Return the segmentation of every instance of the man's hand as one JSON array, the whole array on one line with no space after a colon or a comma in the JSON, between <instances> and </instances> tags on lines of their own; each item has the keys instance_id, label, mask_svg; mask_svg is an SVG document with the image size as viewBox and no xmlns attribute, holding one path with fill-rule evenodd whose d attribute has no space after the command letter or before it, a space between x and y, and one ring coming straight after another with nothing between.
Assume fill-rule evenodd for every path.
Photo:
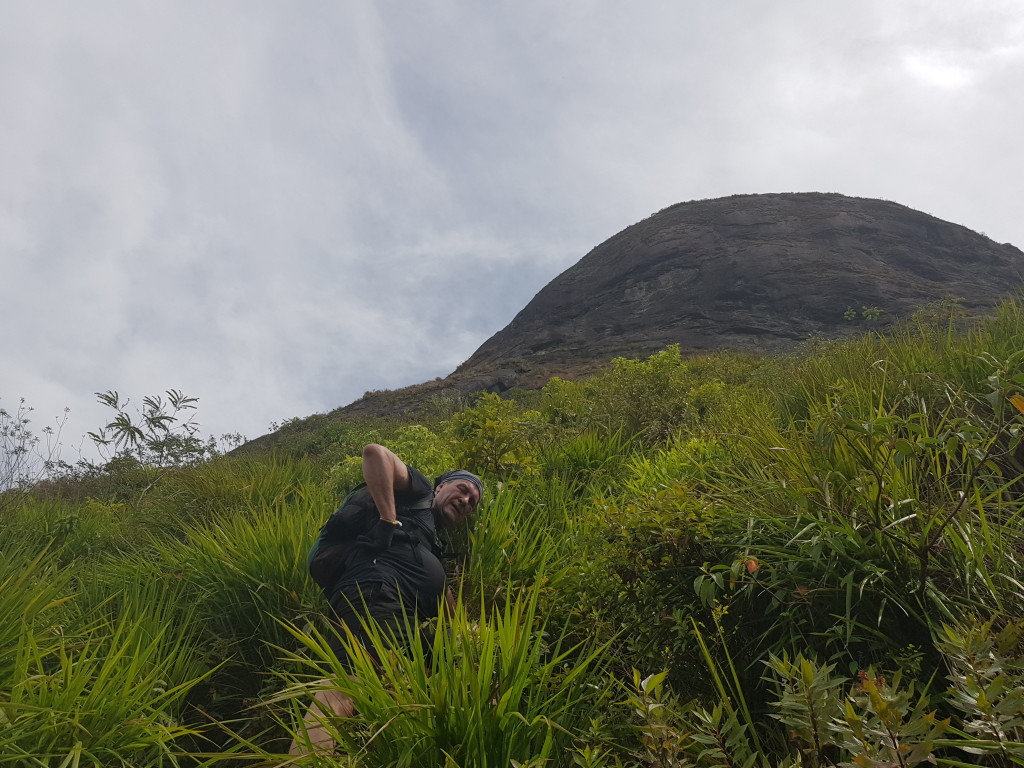
<instances>
[{"instance_id":1,"label":"man's hand","mask_svg":"<svg viewBox=\"0 0 1024 768\"><path fill-rule=\"evenodd\" d=\"M402 526L397 522L391 522L381 517L377 522L367 533L356 538L356 545L371 552L382 552L388 549L391 545L395 531Z\"/></svg>"}]
</instances>

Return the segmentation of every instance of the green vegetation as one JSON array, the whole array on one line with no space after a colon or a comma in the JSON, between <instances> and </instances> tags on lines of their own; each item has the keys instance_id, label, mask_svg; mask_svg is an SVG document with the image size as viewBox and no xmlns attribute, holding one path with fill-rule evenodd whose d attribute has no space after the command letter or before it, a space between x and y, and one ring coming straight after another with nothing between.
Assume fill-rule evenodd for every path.
<instances>
[{"instance_id":1,"label":"green vegetation","mask_svg":"<svg viewBox=\"0 0 1024 768\"><path fill-rule=\"evenodd\" d=\"M643 360L615 360L606 371L580 382L554 379L539 393L513 399L487 395L410 420L336 423L310 418L300 436L267 455L224 455L185 420L195 403L177 391L145 400L137 418L113 392L102 395L116 416L93 437L111 451L100 465L55 466L44 479L23 461L34 442L22 410L2 415L8 477L0 509L0 767L278 765L321 678L356 701L361 716L330 723L347 756L309 758L304 765L499 767L1024 765L1024 309L1012 300L969 329L940 307L888 334L809 344L798 354L770 359L726 353L686 360L674 346ZM366 441L380 441L429 474L458 464L484 474L489 491L471 529L449 541L460 597L456 613L402 656L378 638L380 666L356 651L357 679L345 676L328 649L321 596L305 572L305 553L338 498L359 479L359 451Z\"/></svg>"}]
</instances>

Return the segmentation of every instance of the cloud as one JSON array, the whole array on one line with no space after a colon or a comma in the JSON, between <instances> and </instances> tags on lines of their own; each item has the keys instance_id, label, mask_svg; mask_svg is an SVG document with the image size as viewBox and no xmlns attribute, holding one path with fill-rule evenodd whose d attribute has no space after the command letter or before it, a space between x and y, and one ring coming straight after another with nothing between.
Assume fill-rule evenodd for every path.
<instances>
[{"instance_id":1,"label":"cloud","mask_svg":"<svg viewBox=\"0 0 1024 768\"><path fill-rule=\"evenodd\" d=\"M255 1L203 4L110 2L6 4L0 38L0 260L5 287L0 320L7 329L0 397L26 396L41 412L58 413L65 403L84 418L79 433L98 425L92 393L113 388L136 397L174 387L200 397L200 419L213 432L262 433L270 421L343 406L369 389L400 386L447 373L514 316L543 285L606 238L654 211L683 200L746 192L814 190L887 197L1021 244L1020 124L1024 13L1016 3L770 3L654 2L622 6L590 0L477 4L451 0L286 4Z\"/></svg>"}]
</instances>

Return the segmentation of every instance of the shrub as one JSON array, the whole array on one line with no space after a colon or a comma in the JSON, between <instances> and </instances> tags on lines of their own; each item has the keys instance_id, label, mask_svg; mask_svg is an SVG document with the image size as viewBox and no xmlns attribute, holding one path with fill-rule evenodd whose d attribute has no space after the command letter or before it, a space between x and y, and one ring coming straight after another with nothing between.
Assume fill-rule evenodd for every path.
<instances>
[{"instance_id":1,"label":"shrub","mask_svg":"<svg viewBox=\"0 0 1024 768\"><path fill-rule=\"evenodd\" d=\"M721 402L724 385L720 380L697 373L689 362L682 360L679 345L673 345L643 361L621 358L612 361L612 370L577 383L554 378L544 389L542 413L548 421L580 430L597 430L606 436L621 431L627 436L640 435L647 445L663 441L682 428L694 426Z\"/></svg>"},{"instance_id":2,"label":"shrub","mask_svg":"<svg viewBox=\"0 0 1024 768\"><path fill-rule=\"evenodd\" d=\"M450 429L455 441L455 451L459 462L475 472L497 479L515 481L524 479L537 471L535 455L537 441L543 435L545 426L538 411L521 411L513 400L504 400L494 393L484 393L473 407L463 410L451 419Z\"/></svg>"}]
</instances>

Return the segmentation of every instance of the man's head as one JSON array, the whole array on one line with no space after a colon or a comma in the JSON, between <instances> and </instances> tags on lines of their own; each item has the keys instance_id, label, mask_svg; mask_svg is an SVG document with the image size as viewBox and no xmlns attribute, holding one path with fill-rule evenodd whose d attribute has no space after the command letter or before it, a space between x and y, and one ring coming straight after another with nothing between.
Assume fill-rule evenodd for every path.
<instances>
[{"instance_id":1,"label":"man's head","mask_svg":"<svg viewBox=\"0 0 1024 768\"><path fill-rule=\"evenodd\" d=\"M441 524L446 526L462 523L472 515L480 501L483 490L482 482L479 477L465 470L457 469L442 474L435 479L433 508Z\"/></svg>"}]
</instances>

